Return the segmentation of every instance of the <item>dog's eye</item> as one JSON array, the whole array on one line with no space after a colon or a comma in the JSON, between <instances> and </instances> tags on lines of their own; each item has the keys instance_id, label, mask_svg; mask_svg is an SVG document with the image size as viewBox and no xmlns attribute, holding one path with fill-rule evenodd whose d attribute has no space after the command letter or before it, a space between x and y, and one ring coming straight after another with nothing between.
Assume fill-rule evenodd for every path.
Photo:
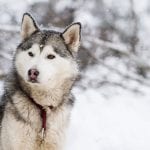
<instances>
[{"instance_id":1,"label":"dog's eye","mask_svg":"<svg viewBox=\"0 0 150 150\"><path fill-rule=\"evenodd\" d=\"M55 57L55 56L51 54L47 56L47 59L54 59Z\"/></svg>"},{"instance_id":2,"label":"dog's eye","mask_svg":"<svg viewBox=\"0 0 150 150\"><path fill-rule=\"evenodd\" d=\"M32 52L28 52L28 55L32 57L34 57L34 54Z\"/></svg>"}]
</instances>

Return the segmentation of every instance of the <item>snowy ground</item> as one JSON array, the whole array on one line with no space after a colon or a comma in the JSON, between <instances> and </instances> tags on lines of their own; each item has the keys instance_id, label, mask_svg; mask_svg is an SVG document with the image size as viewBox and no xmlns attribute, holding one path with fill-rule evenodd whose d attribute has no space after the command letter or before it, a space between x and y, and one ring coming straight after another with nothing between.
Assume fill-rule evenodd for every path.
<instances>
[{"instance_id":1,"label":"snowy ground","mask_svg":"<svg viewBox=\"0 0 150 150\"><path fill-rule=\"evenodd\" d=\"M138 95L133 94L126 92L122 92L121 95L116 95L106 100L99 92L89 88L85 92L75 87L74 92L76 95L77 101L72 114L71 123L68 139L67 148L66 150L149 150L150 148L150 101L149 97L145 97Z\"/></svg>"},{"instance_id":2,"label":"snowy ground","mask_svg":"<svg viewBox=\"0 0 150 150\"><path fill-rule=\"evenodd\" d=\"M71 120L71 124L70 128L68 132L68 139L67 143L66 150L149 150L150 148L150 88L145 86L127 81L126 80L127 84L130 84L130 87L134 87L136 84L136 88L141 90L143 92L133 92L129 90L121 89L120 87L110 86L105 86L98 88L94 88L89 85L87 89L85 89L79 85L87 84L87 80L90 80L90 78L101 78L100 74L106 72L108 79L112 81L112 76L114 81L118 79L113 73L109 74L104 68L98 69L99 67L94 66L85 71L85 79L81 80L77 87L72 90L75 95L77 100L74 108L72 114ZM89 75L87 78L87 73Z\"/></svg>"}]
</instances>

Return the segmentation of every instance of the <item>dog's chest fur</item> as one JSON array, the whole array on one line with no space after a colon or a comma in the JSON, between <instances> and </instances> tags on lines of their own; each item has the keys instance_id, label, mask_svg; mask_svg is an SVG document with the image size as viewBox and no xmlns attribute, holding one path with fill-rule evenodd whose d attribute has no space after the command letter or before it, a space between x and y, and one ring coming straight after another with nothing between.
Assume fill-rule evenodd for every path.
<instances>
[{"instance_id":1,"label":"dog's chest fur","mask_svg":"<svg viewBox=\"0 0 150 150\"><path fill-rule=\"evenodd\" d=\"M45 136L43 141L42 136L41 130L42 128L42 122L40 114L40 110L34 105L24 96L22 96L20 92L15 92L17 93L13 95L12 100L8 102L5 109L4 118L2 122L1 138L3 139L1 145L2 143L2 147L1 150L11 150L13 146L13 150L22 150L20 149L29 150L59 150L63 141L64 137L65 128L67 127L70 111L70 106L65 103L58 108L54 111L53 111L48 108L46 108L47 114L47 126ZM5 143L10 143L8 144L3 144Z\"/></svg>"}]
</instances>

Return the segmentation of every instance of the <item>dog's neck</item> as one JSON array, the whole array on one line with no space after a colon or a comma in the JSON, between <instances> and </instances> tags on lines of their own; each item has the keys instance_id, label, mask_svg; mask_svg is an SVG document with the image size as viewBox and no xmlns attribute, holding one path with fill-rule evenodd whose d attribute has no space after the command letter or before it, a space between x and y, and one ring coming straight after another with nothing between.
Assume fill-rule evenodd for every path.
<instances>
[{"instance_id":1,"label":"dog's neck","mask_svg":"<svg viewBox=\"0 0 150 150\"><path fill-rule=\"evenodd\" d=\"M22 88L27 94L28 95L33 98L35 102L43 107L45 107L52 106L56 108L57 107L69 96L70 92L71 89L74 82L74 80L65 80L62 82L58 82L60 83L54 86L52 86L46 87L48 86L43 86L35 84L31 84L25 83L22 79L21 81L21 86Z\"/></svg>"},{"instance_id":2,"label":"dog's neck","mask_svg":"<svg viewBox=\"0 0 150 150\"><path fill-rule=\"evenodd\" d=\"M42 128L41 133L42 139L44 139L46 130L47 118L47 113L44 107L40 105L37 103L36 102L33 98L27 95L26 95L31 102L40 110L40 114L42 122ZM51 105L47 107L52 111L55 109L57 108L55 108Z\"/></svg>"}]
</instances>

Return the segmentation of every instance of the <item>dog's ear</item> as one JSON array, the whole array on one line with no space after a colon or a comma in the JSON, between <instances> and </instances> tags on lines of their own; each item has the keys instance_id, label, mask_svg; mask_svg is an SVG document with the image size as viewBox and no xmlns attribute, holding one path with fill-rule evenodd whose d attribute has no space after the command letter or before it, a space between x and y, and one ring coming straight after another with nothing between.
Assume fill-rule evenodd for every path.
<instances>
[{"instance_id":1,"label":"dog's ear","mask_svg":"<svg viewBox=\"0 0 150 150\"><path fill-rule=\"evenodd\" d=\"M68 46L71 51L76 52L77 52L80 45L81 33L81 25L78 21L77 23L74 23L65 29L66 30L62 33L63 39L64 37L65 42Z\"/></svg>"},{"instance_id":2,"label":"dog's ear","mask_svg":"<svg viewBox=\"0 0 150 150\"><path fill-rule=\"evenodd\" d=\"M33 33L38 30L38 27L35 21L31 15L29 13L25 13L23 16L22 20L21 31L21 35L23 40L27 38Z\"/></svg>"}]
</instances>

